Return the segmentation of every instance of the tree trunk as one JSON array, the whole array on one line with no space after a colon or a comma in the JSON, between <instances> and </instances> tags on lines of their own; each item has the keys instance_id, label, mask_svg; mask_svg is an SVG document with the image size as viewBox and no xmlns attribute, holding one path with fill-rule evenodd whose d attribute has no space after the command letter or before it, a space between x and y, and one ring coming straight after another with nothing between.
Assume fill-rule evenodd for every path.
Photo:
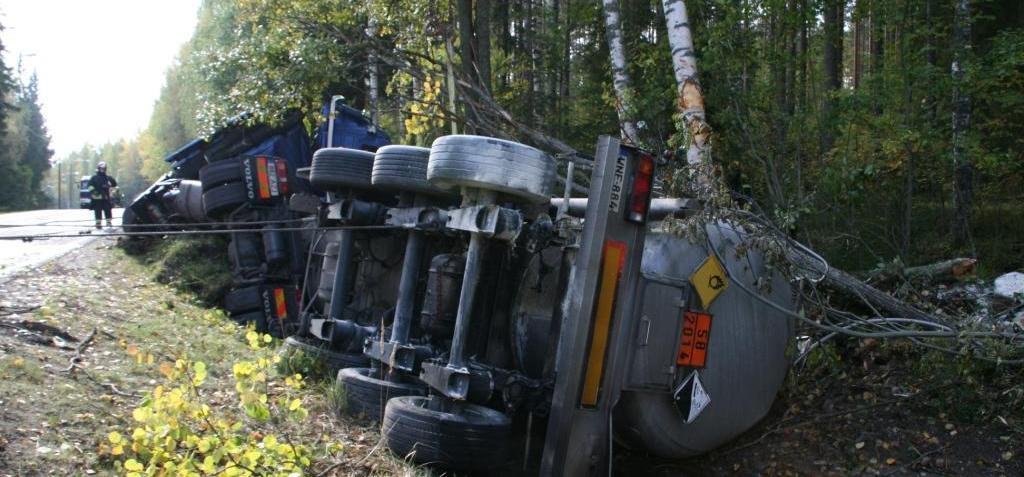
<instances>
[{"instance_id":1,"label":"tree trunk","mask_svg":"<svg viewBox=\"0 0 1024 477\"><path fill-rule=\"evenodd\" d=\"M922 311L872 286L842 270L832 267L827 267L819 260L795 248L789 248L787 252L787 257L801 268L811 271L822 276L825 284L847 294L852 298L859 299L884 312L890 317L910 318L941 323L943 321L930 314Z\"/></svg>"},{"instance_id":2,"label":"tree trunk","mask_svg":"<svg viewBox=\"0 0 1024 477\"><path fill-rule=\"evenodd\" d=\"M884 63L885 35L886 30L884 21L885 15L881 2L876 0L872 4L871 19L871 74L877 78L881 74Z\"/></svg>"},{"instance_id":3,"label":"tree trunk","mask_svg":"<svg viewBox=\"0 0 1024 477\"><path fill-rule=\"evenodd\" d=\"M953 84L952 152L954 167L955 208L952 230L954 245L959 246L969 245L973 247L970 230L973 196L973 166L967 156L966 145L966 137L970 122L970 99L963 87L967 52L970 47L971 24L969 4L968 0L957 0L955 14L953 36L953 59L951 69Z\"/></svg>"},{"instance_id":4,"label":"tree trunk","mask_svg":"<svg viewBox=\"0 0 1024 477\"><path fill-rule=\"evenodd\" d=\"M883 110L883 104L881 94L884 90L885 78L883 74L884 62L884 55L886 28L885 29L883 5L879 0L872 3L871 19L871 41L870 48L871 58L872 104L873 109L876 115L880 115Z\"/></svg>"},{"instance_id":5,"label":"tree trunk","mask_svg":"<svg viewBox=\"0 0 1024 477\"><path fill-rule=\"evenodd\" d=\"M491 64L491 23L492 9L491 0L476 0L476 5L474 23L474 33L476 38L475 59L477 70L479 83L482 88L489 93L492 91Z\"/></svg>"},{"instance_id":6,"label":"tree trunk","mask_svg":"<svg viewBox=\"0 0 1024 477\"><path fill-rule=\"evenodd\" d=\"M704 99L697 76L696 62L687 10L683 0L662 0L666 23L669 43L672 54L674 75L677 83L678 105L690 137L687 153L687 166L698 171L696 178L697 183L692 185L701 190L707 189L711 185L710 168L701 167L707 155L711 130L705 119Z\"/></svg>"},{"instance_id":7,"label":"tree trunk","mask_svg":"<svg viewBox=\"0 0 1024 477\"><path fill-rule=\"evenodd\" d=\"M824 59L824 88L825 100L823 108L824 121L821 144L823 155L832 149L834 139L834 122L833 117L834 101L833 94L842 87L843 53L843 37L845 10L845 0L824 0L824 38L825 42L823 55Z\"/></svg>"},{"instance_id":8,"label":"tree trunk","mask_svg":"<svg viewBox=\"0 0 1024 477\"><path fill-rule=\"evenodd\" d=\"M376 128L379 124L379 87L378 64L377 55L374 49L370 49L368 56L368 88L370 120L372 125ZM374 39L377 34L377 26L375 20L370 18L367 29L367 35Z\"/></svg>"},{"instance_id":9,"label":"tree trunk","mask_svg":"<svg viewBox=\"0 0 1024 477\"><path fill-rule=\"evenodd\" d=\"M535 43L536 31L534 0L526 0L525 13L523 20L522 39L522 53L528 66L525 69L525 78L527 86L526 103L526 121L527 125L532 127L537 125L536 104L538 99L536 93L537 89L536 84L537 67L536 60Z\"/></svg>"},{"instance_id":10,"label":"tree trunk","mask_svg":"<svg viewBox=\"0 0 1024 477\"><path fill-rule=\"evenodd\" d=\"M854 90L859 89L861 80L862 70L862 66L861 62L862 58L863 30L862 20L858 19L853 21L854 34L853 37L852 80L852 86Z\"/></svg>"},{"instance_id":11,"label":"tree trunk","mask_svg":"<svg viewBox=\"0 0 1024 477\"><path fill-rule=\"evenodd\" d=\"M472 16L473 0L457 0L457 11L459 38L459 50L461 62L462 75L469 81L479 85L476 69L475 38L473 32L473 21ZM466 110L465 115L466 124L462 125L465 132L472 134L477 133L475 126L478 123L471 110ZM457 111L459 107L453 107L451 111Z\"/></svg>"},{"instance_id":12,"label":"tree trunk","mask_svg":"<svg viewBox=\"0 0 1024 477\"><path fill-rule=\"evenodd\" d=\"M900 270L885 270L872 275L869 280L874 286L887 287L901 278L911 281L918 285L929 285L937 283L951 283L972 276L976 271L977 260L969 258L954 258L930 264L904 268Z\"/></svg>"},{"instance_id":13,"label":"tree trunk","mask_svg":"<svg viewBox=\"0 0 1024 477\"><path fill-rule=\"evenodd\" d=\"M614 91L616 96L616 107L621 127L621 136L627 142L634 144L639 144L638 134L633 117L634 111L631 104L633 99L633 92L628 72L625 51L622 41L622 32L621 19L618 0L603 0L603 11L605 23L606 38L608 43Z\"/></svg>"},{"instance_id":14,"label":"tree trunk","mask_svg":"<svg viewBox=\"0 0 1024 477\"><path fill-rule=\"evenodd\" d=\"M510 2L506 1L498 1L496 10L494 11L495 23L500 25L499 31L498 46L504 54L506 58L510 58L513 50L513 45L511 33ZM499 77L499 84L502 90L506 90L509 86L509 74L506 69Z\"/></svg>"},{"instance_id":15,"label":"tree trunk","mask_svg":"<svg viewBox=\"0 0 1024 477\"><path fill-rule=\"evenodd\" d=\"M572 34L573 26L571 11L572 0L564 0L564 5L562 9L564 17L564 28L563 49L561 67L562 71L560 79L559 102L559 132L564 135L567 129L566 112L570 103L571 59Z\"/></svg>"},{"instance_id":16,"label":"tree trunk","mask_svg":"<svg viewBox=\"0 0 1024 477\"><path fill-rule=\"evenodd\" d=\"M808 0L801 0L800 47L800 97L801 111L806 111L808 106L809 76L808 68L809 54L809 42L808 25L809 21L808 10Z\"/></svg>"}]
</instances>

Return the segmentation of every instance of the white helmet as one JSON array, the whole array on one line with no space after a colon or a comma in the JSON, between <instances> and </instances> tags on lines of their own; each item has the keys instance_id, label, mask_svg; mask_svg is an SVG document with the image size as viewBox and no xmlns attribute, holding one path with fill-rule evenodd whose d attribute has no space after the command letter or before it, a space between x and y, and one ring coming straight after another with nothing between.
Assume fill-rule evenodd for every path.
<instances>
[{"instance_id":1,"label":"white helmet","mask_svg":"<svg viewBox=\"0 0 1024 477\"><path fill-rule=\"evenodd\" d=\"M105 172L107 167L106 163L101 161L101 162L98 163L96 167L98 172Z\"/></svg>"}]
</instances>

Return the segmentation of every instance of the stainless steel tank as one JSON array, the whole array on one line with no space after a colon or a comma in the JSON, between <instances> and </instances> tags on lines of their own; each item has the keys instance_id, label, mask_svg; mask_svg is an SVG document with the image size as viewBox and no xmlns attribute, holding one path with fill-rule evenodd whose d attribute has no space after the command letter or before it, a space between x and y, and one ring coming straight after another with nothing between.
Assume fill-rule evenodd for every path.
<instances>
[{"instance_id":1,"label":"stainless steel tank","mask_svg":"<svg viewBox=\"0 0 1024 477\"><path fill-rule=\"evenodd\" d=\"M613 428L617 439L628 446L641 448L665 458L681 458L705 453L742 434L768 413L788 370L787 345L793 333L792 319L761 300L769 300L787 309L795 309L794 298L789 283L766 265L762 254L743 242L741 234L727 224L707 225L707 243L697 243L665 233L650 233L646 239L642 265L641 338L632 365L627 387L616 407ZM705 366L699 369L675 365L675 359L657 359L679 348L679 325L684 310L699 309L701 300L692 290L690 278L711 257L721 257L728 282L706 310L712 315ZM695 415L687 415L694 408L676 405L674 393L695 371L708 403ZM711 253L708 243L716 249L718 254Z\"/></svg>"}]
</instances>

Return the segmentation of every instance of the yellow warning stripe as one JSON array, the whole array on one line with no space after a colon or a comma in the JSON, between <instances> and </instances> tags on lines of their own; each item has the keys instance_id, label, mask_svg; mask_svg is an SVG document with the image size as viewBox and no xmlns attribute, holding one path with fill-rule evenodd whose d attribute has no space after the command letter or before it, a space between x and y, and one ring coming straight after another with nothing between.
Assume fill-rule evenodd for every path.
<instances>
[{"instance_id":1,"label":"yellow warning stripe","mask_svg":"<svg viewBox=\"0 0 1024 477\"><path fill-rule=\"evenodd\" d=\"M582 406L596 406L603 375L603 371L608 344L612 317L620 274L624 261L626 249L625 243L617 241L606 241L604 247L600 280L598 285L596 310L594 314L591 338L583 386L580 401Z\"/></svg>"}]
</instances>

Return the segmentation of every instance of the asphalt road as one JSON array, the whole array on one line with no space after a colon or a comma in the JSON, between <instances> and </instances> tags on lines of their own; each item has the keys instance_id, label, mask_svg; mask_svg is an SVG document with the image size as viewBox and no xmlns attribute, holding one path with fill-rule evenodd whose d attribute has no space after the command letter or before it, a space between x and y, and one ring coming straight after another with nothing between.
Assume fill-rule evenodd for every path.
<instances>
[{"instance_id":1,"label":"asphalt road","mask_svg":"<svg viewBox=\"0 0 1024 477\"><path fill-rule=\"evenodd\" d=\"M102 231L95 231L92 211L80 209L51 209L0 214L0 239L4 237L52 235L73 235L84 233L81 237L36 238L30 242L19 240L0 240L0 282L15 273L38 266L50 260L64 255L103 235ZM122 209L113 209L115 227L119 226Z\"/></svg>"}]
</instances>

